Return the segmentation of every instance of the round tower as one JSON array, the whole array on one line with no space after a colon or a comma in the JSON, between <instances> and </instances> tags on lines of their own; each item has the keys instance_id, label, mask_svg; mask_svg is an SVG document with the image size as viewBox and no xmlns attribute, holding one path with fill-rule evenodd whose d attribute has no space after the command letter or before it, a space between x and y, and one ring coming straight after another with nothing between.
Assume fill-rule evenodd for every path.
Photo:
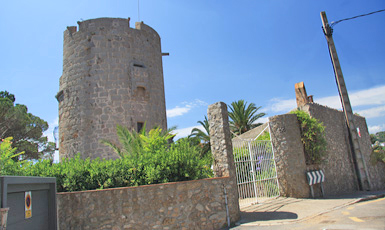
<instances>
[{"instance_id":1,"label":"round tower","mask_svg":"<svg viewBox=\"0 0 385 230\"><path fill-rule=\"evenodd\" d=\"M81 153L82 158L114 158L118 157L110 148L100 143L101 139L117 141L116 128L117 124L139 131L145 122L147 129L157 126L167 130L161 45L160 38L156 31L142 22L136 23L134 28L129 28L130 19L110 18L100 18L78 22L79 32L76 26L68 27L64 33L63 56L63 73L60 79L60 88L56 97L59 103L59 153L61 159L73 157L77 153Z\"/></svg>"}]
</instances>

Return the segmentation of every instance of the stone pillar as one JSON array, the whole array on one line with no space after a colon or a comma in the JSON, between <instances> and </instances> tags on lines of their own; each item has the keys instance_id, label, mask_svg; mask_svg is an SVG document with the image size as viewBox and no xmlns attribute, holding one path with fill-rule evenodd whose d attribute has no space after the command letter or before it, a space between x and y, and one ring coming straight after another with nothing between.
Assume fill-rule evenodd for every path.
<instances>
[{"instance_id":1,"label":"stone pillar","mask_svg":"<svg viewBox=\"0 0 385 230\"><path fill-rule=\"evenodd\" d=\"M269 118L271 139L274 150L277 169L277 175L280 187L280 192L282 196L302 198L309 197L309 186L306 179L306 165L303 145L301 141L301 134L299 125L296 114L286 114L275 116Z\"/></svg>"},{"instance_id":2,"label":"stone pillar","mask_svg":"<svg viewBox=\"0 0 385 230\"><path fill-rule=\"evenodd\" d=\"M232 145L232 140L229 126L228 113L226 104L222 102L218 102L213 104L208 107L208 115L210 135L211 150L214 157L214 177L221 177L230 176L236 178L236 173L235 169L233 152Z\"/></svg>"},{"instance_id":3,"label":"stone pillar","mask_svg":"<svg viewBox=\"0 0 385 230\"><path fill-rule=\"evenodd\" d=\"M226 104L222 102L218 102L208 106L208 116L210 137L211 149L213 155L214 161L213 169L215 177L229 177L228 183L223 185L226 190L229 210L230 220L233 225L236 222L240 219L240 213L237 183L236 178L236 172L234 160L231 135L229 125L228 113Z\"/></svg>"}]
</instances>

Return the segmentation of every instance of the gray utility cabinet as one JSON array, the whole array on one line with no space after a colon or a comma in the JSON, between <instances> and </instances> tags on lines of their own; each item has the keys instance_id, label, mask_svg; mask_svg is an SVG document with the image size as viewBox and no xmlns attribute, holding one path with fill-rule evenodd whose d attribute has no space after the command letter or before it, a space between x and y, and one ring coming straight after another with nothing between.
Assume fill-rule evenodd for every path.
<instances>
[{"instance_id":1,"label":"gray utility cabinet","mask_svg":"<svg viewBox=\"0 0 385 230\"><path fill-rule=\"evenodd\" d=\"M23 229L34 230L57 230L56 190L56 178L48 177L29 177L7 176L0 176L0 198L1 208L9 208L7 226L7 230L19 230Z\"/></svg>"}]
</instances>

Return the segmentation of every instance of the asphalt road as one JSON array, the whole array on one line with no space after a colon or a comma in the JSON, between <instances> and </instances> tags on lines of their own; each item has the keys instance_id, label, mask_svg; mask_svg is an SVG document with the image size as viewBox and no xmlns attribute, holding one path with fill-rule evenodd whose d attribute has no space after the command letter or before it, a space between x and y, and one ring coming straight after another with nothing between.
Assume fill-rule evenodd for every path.
<instances>
[{"instance_id":1,"label":"asphalt road","mask_svg":"<svg viewBox=\"0 0 385 230\"><path fill-rule=\"evenodd\" d=\"M323 214L303 222L290 224L267 226L239 226L233 229L261 229L282 230L287 229L306 230L323 229L321 230L354 229L378 229L385 230L385 197L373 200L360 202L346 207Z\"/></svg>"}]
</instances>

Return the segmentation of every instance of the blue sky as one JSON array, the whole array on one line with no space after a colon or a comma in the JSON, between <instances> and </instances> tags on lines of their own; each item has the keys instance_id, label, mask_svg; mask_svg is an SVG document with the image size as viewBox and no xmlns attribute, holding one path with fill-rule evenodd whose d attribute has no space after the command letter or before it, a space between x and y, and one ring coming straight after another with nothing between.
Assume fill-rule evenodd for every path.
<instances>
[{"instance_id":1,"label":"blue sky","mask_svg":"<svg viewBox=\"0 0 385 230\"><path fill-rule=\"evenodd\" d=\"M337 89L325 39L321 29L320 11L326 11L329 22L385 8L385 1L381 0L285 1L281 0L261 1L220 1L140 0L140 20L154 28L161 35L163 52L169 52L170 56L163 57L166 103L169 127L176 125L180 136L187 135L207 113L207 106L218 101L228 103L242 99L262 107L262 111L268 114L262 121L266 121L268 116L285 113L296 107L295 100L294 83L304 81L308 94L314 95L314 101L337 109L341 108ZM46 120L51 126L46 135L51 135L53 127L57 124L58 106L55 96L59 88L59 78L62 72L62 60L63 32L67 26L76 26L78 21L101 17L130 17L132 22L138 21L138 0L114 1L39 1L21 1L2 1L0 9L0 90L6 90L16 95L16 103L27 105L30 112ZM385 130L385 12L343 22L334 27L334 38L354 112L366 116L369 129L372 133Z\"/></svg>"}]
</instances>

